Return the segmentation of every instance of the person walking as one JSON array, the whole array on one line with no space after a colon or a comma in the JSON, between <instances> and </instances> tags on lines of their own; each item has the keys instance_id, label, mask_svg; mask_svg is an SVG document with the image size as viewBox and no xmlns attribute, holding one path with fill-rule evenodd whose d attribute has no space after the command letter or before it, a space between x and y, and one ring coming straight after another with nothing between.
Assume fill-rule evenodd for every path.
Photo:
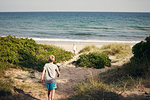
<instances>
[{"instance_id":1,"label":"person walking","mask_svg":"<svg viewBox=\"0 0 150 100\"><path fill-rule=\"evenodd\" d=\"M75 44L73 44L73 51L75 55L77 52L77 48Z\"/></svg>"},{"instance_id":2,"label":"person walking","mask_svg":"<svg viewBox=\"0 0 150 100\"><path fill-rule=\"evenodd\" d=\"M49 59L49 63L46 63L44 66L42 74L42 82L43 84L44 75L45 77L46 86L48 90L48 100L54 100L55 92L56 87L57 89L56 80L56 73L58 78L60 76L60 72L56 64L52 63L55 61L55 56L54 55L50 55L48 59Z\"/></svg>"}]
</instances>

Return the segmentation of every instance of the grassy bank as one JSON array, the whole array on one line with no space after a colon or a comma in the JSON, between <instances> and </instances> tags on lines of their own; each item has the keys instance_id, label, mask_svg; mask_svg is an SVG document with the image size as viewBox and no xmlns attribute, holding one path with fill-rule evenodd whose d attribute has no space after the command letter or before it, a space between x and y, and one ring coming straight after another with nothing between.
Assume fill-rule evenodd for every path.
<instances>
[{"instance_id":1,"label":"grassy bank","mask_svg":"<svg viewBox=\"0 0 150 100\"><path fill-rule=\"evenodd\" d=\"M72 58L73 56L74 55L70 52L64 50L58 47L51 45L45 45L37 44L34 40L26 38L17 38L13 36L9 36L5 37L0 37L0 61L3 62L7 62L16 65L20 65L18 66L24 67L36 69L39 71L41 71L42 70L45 63L48 62L48 56L54 54L56 58L56 62L55 63L66 61Z\"/></svg>"}]
</instances>

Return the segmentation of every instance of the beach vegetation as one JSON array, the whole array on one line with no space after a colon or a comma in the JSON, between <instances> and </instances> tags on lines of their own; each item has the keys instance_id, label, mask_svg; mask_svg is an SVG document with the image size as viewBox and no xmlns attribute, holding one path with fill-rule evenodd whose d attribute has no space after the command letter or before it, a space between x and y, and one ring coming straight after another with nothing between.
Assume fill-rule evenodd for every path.
<instances>
[{"instance_id":1,"label":"beach vegetation","mask_svg":"<svg viewBox=\"0 0 150 100\"><path fill-rule=\"evenodd\" d=\"M83 67L89 67L100 68L104 68L106 66L110 67L111 65L111 61L107 55L103 53L99 53L94 52L87 54L83 54L79 56L79 58L76 62L77 65Z\"/></svg>"},{"instance_id":2,"label":"beach vegetation","mask_svg":"<svg viewBox=\"0 0 150 100\"><path fill-rule=\"evenodd\" d=\"M56 58L56 63L69 60L70 59L73 57L73 54L70 52L64 50L58 47L51 45L45 45L37 44L33 39L23 38L17 38L14 36L8 35L10 36L4 37L0 37L0 61L2 62L6 62L11 64L18 65L22 67L31 68L38 69L36 70L42 71L42 69L45 63L48 62L48 56L54 54Z\"/></svg>"},{"instance_id":3,"label":"beach vegetation","mask_svg":"<svg viewBox=\"0 0 150 100\"><path fill-rule=\"evenodd\" d=\"M131 75L137 77L137 76L141 76L150 75L150 36L146 38L145 41L142 41L133 46L132 51L134 56L133 56L130 61L126 66L125 64L126 68L125 66L126 73L127 72Z\"/></svg>"},{"instance_id":4,"label":"beach vegetation","mask_svg":"<svg viewBox=\"0 0 150 100\"><path fill-rule=\"evenodd\" d=\"M118 98L115 98L116 97L119 95L119 100L122 99L129 99L130 97L125 98L120 95L121 94L126 91L129 90L148 88L150 88L150 74L149 67L150 63L149 59L150 47L150 37L148 37L144 40L146 41L142 41L133 46L132 50L133 52L133 56L130 60L130 61L126 63L121 66L119 66L101 73L99 75L96 79L93 78L88 80L91 80L87 82L83 81L83 83L77 85L76 89L76 93L72 96L71 96L69 100L74 100L77 98L83 98L83 100L86 100L87 98L101 100L101 98L103 98L102 100L104 100L105 94L106 93L109 91L111 99L112 100L114 99L117 100ZM103 87L103 89L102 90L98 87ZM102 91L103 95L99 95ZM97 90L100 90L98 93ZM146 98L142 99L145 100L145 99Z\"/></svg>"},{"instance_id":5,"label":"beach vegetation","mask_svg":"<svg viewBox=\"0 0 150 100\"><path fill-rule=\"evenodd\" d=\"M126 58L127 56L131 56L132 54L132 50L130 46L130 45L123 43L112 43L104 45L100 48L100 50L103 54L104 53L105 53L109 56L114 56L116 60L118 60L121 59L119 60Z\"/></svg>"},{"instance_id":6,"label":"beach vegetation","mask_svg":"<svg viewBox=\"0 0 150 100\"><path fill-rule=\"evenodd\" d=\"M83 49L78 52L81 53L85 53L94 52L105 53L106 54L111 58L112 62L117 62L122 60L128 57L131 57L132 55L132 50L130 45L123 43L109 43L111 44L106 44L104 45L100 48L99 48L94 45L84 47Z\"/></svg>"},{"instance_id":7,"label":"beach vegetation","mask_svg":"<svg viewBox=\"0 0 150 100\"><path fill-rule=\"evenodd\" d=\"M119 100L119 95L112 90L110 86L101 82L97 80L93 81L95 80L86 80L88 81L84 81L76 86L75 91L76 89L76 93L67 100L80 100L78 99L83 100Z\"/></svg>"},{"instance_id":8,"label":"beach vegetation","mask_svg":"<svg viewBox=\"0 0 150 100\"><path fill-rule=\"evenodd\" d=\"M13 94L13 89L12 84L13 82L11 80L7 81L0 80L0 98L3 96L5 96Z\"/></svg>"},{"instance_id":9,"label":"beach vegetation","mask_svg":"<svg viewBox=\"0 0 150 100\"><path fill-rule=\"evenodd\" d=\"M4 74L5 70L6 70L11 67L12 68L18 68L18 66L11 64L7 62L0 62L0 78L4 76L5 72Z\"/></svg>"},{"instance_id":10,"label":"beach vegetation","mask_svg":"<svg viewBox=\"0 0 150 100\"><path fill-rule=\"evenodd\" d=\"M94 45L89 45L87 46L85 46L81 51L80 49L79 53L87 53L97 51L100 49Z\"/></svg>"}]
</instances>

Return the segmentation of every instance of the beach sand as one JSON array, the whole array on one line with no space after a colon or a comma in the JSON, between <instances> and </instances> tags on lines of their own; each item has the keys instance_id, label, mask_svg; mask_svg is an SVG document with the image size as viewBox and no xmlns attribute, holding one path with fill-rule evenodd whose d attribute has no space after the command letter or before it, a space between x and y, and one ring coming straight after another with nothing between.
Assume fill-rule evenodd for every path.
<instances>
[{"instance_id":1,"label":"beach sand","mask_svg":"<svg viewBox=\"0 0 150 100\"><path fill-rule=\"evenodd\" d=\"M87 42L86 41L84 42L85 41L80 42L74 41L47 41L49 42L43 41L36 41L35 39L36 42L40 44L53 45L57 46L67 51L69 51L73 52L73 48L75 44L76 46L76 52L78 52L82 49L87 46L94 45L97 47L99 47L99 48L106 44L115 43L125 43L130 45L131 47L137 43L138 42L130 41L132 42L128 41L129 42L123 41L109 41L95 42L89 42L91 41Z\"/></svg>"},{"instance_id":2,"label":"beach sand","mask_svg":"<svg viewBox=\"0 0 150 100\"><path fill-rule=\"evenodd\" d=\"M69 51L73 52L73 46L75 43L76 47L78 53L82 48L86 47L84 46L94 45L100 48L102 46L105 44L116 43L124 43L129 44L131 47L140 41L126 41L110 40L85 40L69 39L58 39L42 38L31 38L34 40L38 43L40 44L53 45L57 46L66 50Z\"/></svg>"},{"instance_id":3,"label":"beach sand","mask_svg":"<svg viewBox=\"0 0 150 100\"><path fill-rule=\"evenodd\" d=\"M37 43L49 45L54 45L63 49L67 51L73 52L73 48L75 44L76 46L76 52L78 52L82 49L87 46L94 45L100 48L100 47L104 45L105 44L98 43L100 44L96 43L68 43L60 42L62 43L58 42L54 42L56 43L50 42L39 42Z\"/></svg>"}]
</instances>

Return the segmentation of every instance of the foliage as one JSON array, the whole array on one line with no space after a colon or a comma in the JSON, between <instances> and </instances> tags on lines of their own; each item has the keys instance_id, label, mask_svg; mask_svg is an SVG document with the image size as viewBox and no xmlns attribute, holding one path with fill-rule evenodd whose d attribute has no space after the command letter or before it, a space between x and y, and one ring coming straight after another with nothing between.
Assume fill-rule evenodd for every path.
<instances>
[{"instance_id":1,"label":"foliage","mask_svg":"<svg viewBox=\"0 0 150 100\"><path fill-rule=\"evenodd\" d=\"M135 46L134 44L132 51L134 55L134 58L140 60L147 60L149 63L150 59L150 36L146 38L145 41L141 41L141 42L136 44Z\"/></svg>"},{"instance_id":2,"label":"foliage","mask_svg":"<svg viewBox=\"0 0 150 100\"><path fill-rule=\"evenodd\" d=\"M34 52L38 49L38 45L31 39L26 39L28 38L24 39L22 38L20 39L15 37L9 36L5 37L0 37L0 42L1 40L0 45L1 49L0 50L0 61L12 63L16 64L25 65L29 64L30 65L34 64L36 52Z\"/></svg>"},{"instance_id":3,"label":"foliage","mask_svg":"<svg viewBox=\"0 0 150 100\"><path fill-rule=\"evenodd\" d=\"M92 46L87 46L83 48L83 49L78 52L80 53L86 53L90 52L97 51L100 49L94 45L90 45Z\"/></svg>"},{"instance_id":4,"label":"foliage","mask_svg":"<svg viewBox=\"0 0 150 100\"><path fill-rule=\"evenodd\" d=\"M19 67L12 64L5 62L0 62L0 77L4 76L4 72L7 68L11 67L15 68Z\"/></svg>"},{"instance_id":5,"label":"foliage","mask_svg":"<svg viewBox=\"0 0 150 100\"><path fill-rule=\"evenodd\" d=\"M81 83L77 85L76 90L76 94L69 98L69 100L80 100L78 99L83 100L117 100L119 99L119 95L117 94L113 91L112 91L108 85L104 84L101 82L96 81L92 80L88 80L90 81L86 81Z\"/></svg>"},{"instance_id":6,"label":"foliage","mask_svg":"<svg viewBox=\"0 0 150 100\"><path fill-rule=\"evenodd\" d=\"M125 67L127 72L133 76L145 76L145 75L150 73L150 36L146 38L145 41L142 41L133 46L132 51L134 55L131 59L130 63L127 63L129 64Z\"/></svg>"},{"instance_id":7,"label":"foliage","mask_svg":"<svg viewBox=\"0 0 150 100\"><path fill-rule=\"evenodd\" d=\"M122 43L112 43L104 45L100 48L96 47L95 45L87 46L81 50L80 51L79 53L86 53L95 52L104 53L108 55L108 56L112 58L112 62L115 62L120 61L127 57L130 57L132 55L132 51L130 45Z\"/></svg>"},{"instance_id":8,"label":"foliage","mask_svg":"<svg viewBox=\"0 0 150 100\"><path fill-rule=\"evenodd\" d=\"M0 80L0 98L2 96L11 95L13 91L13 88L11 83L13 82L8 82Z\"/></svg>"},{"instance_id":9,"label":"foliage","mask_svg":"<svg viewBox=\"0 0 150 100\"><path fill-rule=\"evenodd\" d=\"M116 58L123 58L129 55L131 55L132 52L131 49L130 45L121 43L110 43L112 44L103 45L101 48L101 50L102 52L112 56L116 56Z\"/></svg>"},{"instance_id":10,"label":"foliage","mask_svg":"<svg viewBox=\"0 0 150 100\"><path fill-rule=\"evenodd\" d=\"M56 60L55 63L56 63L69 60L70 59L73 57L73 54L70 52L64 50L60 48L53 45L45 45L39 44L39 46L36 57L37 61L37 62L36 66L37 64L37 69L41 71L42 71L43 68L40 66L43 66L47 61L48 63L48 56L50 55L54 55Z\"/></svg>"},{"instance_id":11,"label":"foliage","mask_svg":"<svg viewBox=\"0 0 150 100\"><path fill-rule=\"evenodd\" d=\"M85 83L85 82L77 86L76 95L72 96L70 99L70 100L74 100L82 98L83 100L87 100L89 98L93 100L101 100L102 97L102 100L108 99L109 100L109 98L103 98L105 97L105 92L103 92L104 95L101 95L101 92L104 91L110 91L108 92L111 93L111 100L114 99L113 93L115 93L116 92L109 92L111 91L115 90L113 91L123 92L127 90L138 88L143 88L143 86L147 87L148 89L150 86L150 80L149 82L150 73L148 69L149 69L150 61L149 56L150 58L150 37L147 37L145 42L143 41L139 43L136 44L132 49L134 55L133 56L129 62L119 67L114 68L107 71L99 74L100 83L94 80L93 81L92 83L88 82ZM115 55L119 52L117 50L116 52L112 51L114 52L113 55ZM99 86L103 87L103 90L99 89ZM125 99L127 98L121 97L121 99ZM97 90L101 90L97 92ZM116 98L115 99L116 100L118 98ZM107 53L110 54L112 53ZM128 97L127 99L129 99Z\"/></svg>"},{"instance_id":12,"label":"foliage","mask_svg":"<svg viewBox=\"0 0 150 100\"><path fill-rule=\"evenodd\" d=\"M10 36L4 37L0 37L0 61L3 62L7 62L26 67L35 68L39 70L41 70L43 65L48 61L48 56L52 54L56 56L56 63L59 62L68 60L72 58L73 54L70 52L64 50L60 48L54 46L50 46L46 45L37 44L34 40L26 38L18 38L8 35Z\"/></svg>"},{"instance_id":13,"label":"foliage","mask_svg":"<svg viewBox=\"0 0 150 100\"><path fill-rule=\"evenodd\" d=\"M108 85L117 91L123 91L128 90L139 87L141 84L141 78L137 77L135 77L126 72L124 68L127 66L121 66L123 67L111 69L105 72L99 74L99 78L102 80L100 81L106 84L110 84Z\"/></svg>"},{"instance_id":14,"label":"foliage","mask_svg":"<svg viewBox=\"0 0 150 100\"><path fill-rule=\"evenodd\" d=\"M93 53L95 52L87 54L80 55L80 56L76 63L78 66L85 67L83 66L89 67L100 68L104 68L104 66L109 66L110 68L111 64L110 63L111 61L107 55L102 53Z\"/></svg>"}]
</instances>

